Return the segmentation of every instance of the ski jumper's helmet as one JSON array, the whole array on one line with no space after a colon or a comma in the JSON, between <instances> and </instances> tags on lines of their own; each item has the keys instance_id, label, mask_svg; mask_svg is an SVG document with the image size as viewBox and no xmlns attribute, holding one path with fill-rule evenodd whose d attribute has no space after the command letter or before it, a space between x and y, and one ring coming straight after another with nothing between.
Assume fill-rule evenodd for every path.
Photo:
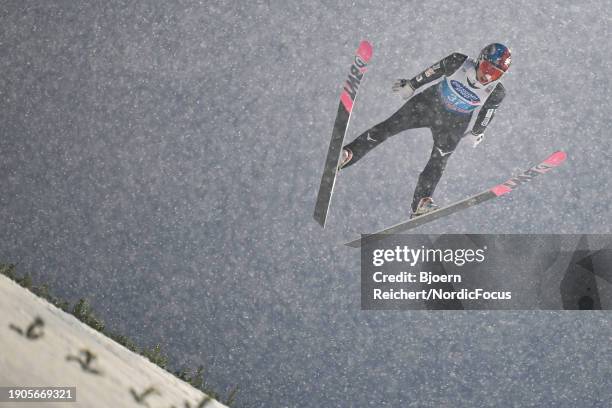
<instances>
[{"instance_id":1,"label":"ski jumper's helmet","mask_svg":"<svg viewBox=\"0 0 612 408\"><path fill-rule=\"evenodd\" d=\"M499 79L508 69L511 63L511 52L509 48L502 44L498 43L492 43L483 48L478 57L478 66L483 73L493 80Z\"/></svg>"}]
</instances>

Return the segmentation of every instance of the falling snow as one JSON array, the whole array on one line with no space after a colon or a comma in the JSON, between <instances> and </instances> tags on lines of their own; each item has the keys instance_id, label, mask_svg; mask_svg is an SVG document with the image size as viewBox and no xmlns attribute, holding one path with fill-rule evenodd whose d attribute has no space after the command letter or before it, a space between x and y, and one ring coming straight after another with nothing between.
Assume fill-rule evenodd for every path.
<instances>
[{"instance_id":1,"label":"falling snow","mask_svg":"<svg viewBox=\"0 0 612 408\"><path fill-rule=\"evenodd\" d=\"M312 407L599 406L612 397L611 318L605 314L536 312L362 312L359 301L359 253L340 245L360 232L370 232L406 219L415 182L429 156L431 141L428 129L411 130L393 137L339 177L326 230L321 230L311 216L344 75L359 40L368 39L374 46L374 55L350 122L348 140L400 108L402 102L389 91L394 79L410 77L455 50L473 56L486 44L497 40L513 48L513 66L504 81L508 94L478 149L459 144L436 191L437 202L449 202L483 190L559 150L568 152L568 164L514 194L419 229L426 233L609 233L612 210L608 200L611 148L609 103L612 45L610 31L612 1L583 1L569 7L554 1L478 2L271 1L69 2L55 0L40 2L7 1L0 5L0 108L1 261L14 262L67 300L85 296L108 325L145 345L161 343L178 364L206 364L210 385L222 393L238 384L238 407Z\"/></svg>"}]
</instances>

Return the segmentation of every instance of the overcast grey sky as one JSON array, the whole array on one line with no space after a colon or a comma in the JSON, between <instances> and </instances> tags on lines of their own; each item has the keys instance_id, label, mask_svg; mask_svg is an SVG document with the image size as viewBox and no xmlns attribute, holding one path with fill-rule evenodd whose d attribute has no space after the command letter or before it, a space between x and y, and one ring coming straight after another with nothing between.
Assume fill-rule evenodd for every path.
<instances>
[{"instance_id":1,"label":"overcast grey sky","mask_svg":"<svg viewBox=\"0 0 612 408\"><path fill-rule=\"evenodd\" d=\"M455 50L474 56L486 44L498 40L513 48L513 65L505 81L508 95L479 148L460 143L435 194L441 204L484 190L561 149L568 153L567 164L506 197L420 228L419 233L610 233L610 73L612 1L584 1L570 6L552 2L371 2L259 1L83 2L57 1L5 1L0 4L0 154L1 261L21 262L19 267L67 298L87 297L112 329L131 335L141 344L162 343L174 361L208 365L211 384L222 391L238 384L238 407L382 406L429 407L516 406L602 407L611 398L611 317L607 313L537 312L362 312L359 308L359 252L339 245L361 232L371 232L407 218L413 188L432 147L428 129L398 134L339 177L326 230L321 230L311 217L342 82L360 39L370 40L375 52L352 117L348 140L397 110L402 102L389 91L395 78L410 77Z\"/></svg>"}]
</instances>

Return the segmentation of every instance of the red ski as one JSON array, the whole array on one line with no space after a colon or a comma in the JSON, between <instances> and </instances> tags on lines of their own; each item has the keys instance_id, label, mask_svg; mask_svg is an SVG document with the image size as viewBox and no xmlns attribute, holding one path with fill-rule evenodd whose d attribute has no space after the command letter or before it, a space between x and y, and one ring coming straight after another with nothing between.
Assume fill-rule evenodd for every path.
<instances>
[{"instance_id":1,"label":"red ski","mask_svg":"<svg viewBox=\"0 0 612 408\"><path fill-rule=\"evenodd\" d=\"M559 151L554 153L541 163L512 178L501 184L497 185L490 189L465 199L409 220L398 224L373 234L363 235L362 238L351 241L345 245L357 248L367 243L375 241L383 238L387 235L398 233L412 229L429 222L454 213L508 193L536 177L547 172L563 163L567 157L565 152Z\"/></svg>"},{"instance_id":2,"label":"red ski","mask_svg":"<svg viewBox=\"0 0 612 408\"><path fill-rule=\"evenodd\" d=\"M372 47L370 43L366 41L362 41L357 49L353 64L351 65L349 74L340 97L340 101L323 172L314 212L314 218L323 228L325 225L339 164L341 152L350 117L356 98L357 92L364 78L368 63L372 55Z\"/></svg>"}]
</instances>

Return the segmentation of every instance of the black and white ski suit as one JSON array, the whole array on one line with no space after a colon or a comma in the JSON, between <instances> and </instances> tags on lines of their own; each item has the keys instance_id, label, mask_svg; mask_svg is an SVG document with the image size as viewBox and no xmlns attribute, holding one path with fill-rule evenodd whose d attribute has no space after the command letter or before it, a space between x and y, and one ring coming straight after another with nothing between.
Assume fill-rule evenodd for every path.
<instances>
[{"instance_id":1,"label":"black and white ski suit","mask_svg":"<svg viewBox=\"0 0 612 408\"><path fill-rule=\"evenodd\" d=\"M433 138L433 147L430 158L419 177L412 201L412 208L414 212L421 198L432 196L450 156L462 138L471 132L476 135L482 135L505 96L505 90L500 81L494 81L483 86L476 79L476 61L461 53L453 53L408 81L415 93L401 108L387 119L366 131L346 146L353 154L352 160L344 167L352 165L367 153L391 136L408 129L427 127L431 129Z\"/></svg>"}]
</instances>

